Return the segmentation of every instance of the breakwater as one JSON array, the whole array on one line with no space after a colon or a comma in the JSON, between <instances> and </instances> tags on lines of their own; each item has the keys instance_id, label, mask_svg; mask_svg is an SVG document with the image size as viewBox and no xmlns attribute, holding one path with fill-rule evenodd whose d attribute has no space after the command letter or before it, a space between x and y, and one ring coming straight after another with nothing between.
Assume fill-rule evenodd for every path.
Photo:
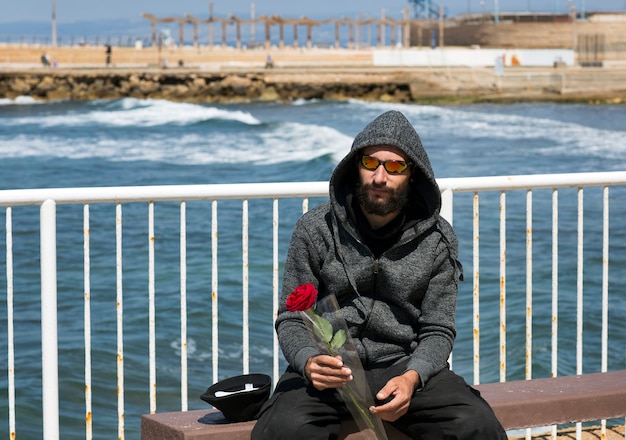
<instances>
[{"instance_id":1,"label":"breakwater","mask_svg":"<svg viewBox=\"0 0 626 440\"><path fill-rule=\"evenodd\" d=\"M114 99L127 97L192 102L229 103L254 101L271 102L288 102L301 99L342 100L352 99L389 102L503 102L538 101L599 102L626 103L626 87L623 81L625 71L610 69L528 69L509 70L504 76L498 77L486 69L481 70L460 68L456 69L346 68L308 68L262 69L239 68L226 71L205 71L187 68L165 69L41 69L8 70L0 73L0 98L14 99L19 96L28 96L43 100L73 99L77 100Z\"/></svg>"},{"instance_id":2,"label":"breakwater","mask_svg":"<svg viewBox=\"0 0 626 440\"><path fill-rule=\"evenodd\" d=\"M25 95L44 100L65 99L87 100L131 97L140 99L149 98L191 102L215 102L220 103L250 101L290 101L300 99L343 99L352 98L408 102L412 98L408 81L402 80L387 82L388 76L373 76L366 81L334 76L331 80L325 74L311 75L306 78L296 73L275 74L259 72L203 73L180 69L164 71L120 71L76 72L72 71L12 73L0 76L0 97L9 98Z\"/></svg>"}]
</instances>

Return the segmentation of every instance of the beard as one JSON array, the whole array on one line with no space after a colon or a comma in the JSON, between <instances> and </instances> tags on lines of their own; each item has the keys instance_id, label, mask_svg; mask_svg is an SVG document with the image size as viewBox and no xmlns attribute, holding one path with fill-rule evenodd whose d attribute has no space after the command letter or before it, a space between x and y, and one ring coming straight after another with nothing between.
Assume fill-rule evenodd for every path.
<instances>
[{"instance_id":1,"label":"beard","mask_svg":"<svg viewBox=\"0 0 626 440\"><path fill-rule=\"evenodd\" d=\"M399 211L407 205L409 194L409 188L408 184L396 189L386 187L367 183L369 184L360 184L357 188L357 198L360 205L365 212L372 215L385 216L393 212ZM378 201L370 198L368 192L370 188L383 189L386 191L388 196L387 199Z\"/></svg>"}]
</instances>

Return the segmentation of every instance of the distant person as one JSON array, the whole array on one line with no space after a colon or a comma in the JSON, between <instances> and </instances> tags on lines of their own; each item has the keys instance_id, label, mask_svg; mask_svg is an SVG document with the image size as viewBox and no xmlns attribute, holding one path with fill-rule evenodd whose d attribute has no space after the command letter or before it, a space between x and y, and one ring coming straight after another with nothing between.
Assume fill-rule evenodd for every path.
<instances>
[{"instance_id":1,"label":"distant person","mask_svg":"<svg viewBox=\"0 0 626 440\"><path fill-rule=\"evenodd\" d=\"M106 44L106 66L109 67L111 63L112 46L110 44Z\"/></svg>"},{"instance_id":2,"label":"distant person","mask_svg":"<svg viewBox=\"0 0 626 440\"><path fill-rule=\"evenodd\" d=\"M44 68L45 67L49 67L50 65L50 61L49 57L47 53L43 53L41 56L41 62Z\"/></svg>"},{"instance_id":3,"label":"distant person","mask_svg":"<svg viewBox=\"0 0 626 440\"><path fill-rule=\"evenodd\" d=\"M273 68L274 66L273 60L271 55L268 54L266 58L266 62L265 66L266 70L268 68Z\"/></svg>"}]
</instances>

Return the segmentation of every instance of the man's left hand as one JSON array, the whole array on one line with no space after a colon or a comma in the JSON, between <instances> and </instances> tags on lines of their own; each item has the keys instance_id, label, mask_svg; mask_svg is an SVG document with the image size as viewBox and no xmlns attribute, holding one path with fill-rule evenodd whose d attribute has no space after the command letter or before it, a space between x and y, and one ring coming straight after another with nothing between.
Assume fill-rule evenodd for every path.
<instances>
[{"instance_id":1,"label":"man's left hand","mask_svg":"<svg viewBox=\"0 0 626 440\"><path fill-rule=\"evenodd\" d=\"M376 398L381 401L392 399L381 405L370 407L370 412L383 420L392 422L395 421L407 413L413 393L420 382L419 375L415 370L410 370L401 375L390 379L382 389L377 393Z\"/></svg>"}]
</instances>

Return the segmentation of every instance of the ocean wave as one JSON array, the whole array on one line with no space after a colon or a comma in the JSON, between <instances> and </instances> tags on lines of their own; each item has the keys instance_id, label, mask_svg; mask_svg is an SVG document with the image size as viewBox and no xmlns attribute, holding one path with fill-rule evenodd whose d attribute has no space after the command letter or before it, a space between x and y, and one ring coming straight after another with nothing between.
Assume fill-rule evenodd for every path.
<instances>
[{"instance_id":1,"label":"ocean wave","mask_svg":"<svg viewBox=\"0 0 626 440\"><path fill-rule=\"evenodd\" d=\"M599 156L613 158L623 165L626 146L623 141L624 131L592 127L576 122L560 120L532 115L500 113L497 107L476 111L477 106L473 106L472 110L441 106L387 103L368 103L357 101L351 101L352 106L360 106L366 111L373 113L372 118L387 110L399 110L404 113L423 139L453 139L455 144L446 146L446 154L458 152L467 147L467 143L471 142L475 151L479 151L482 145L491 150L493 143L499 143L503 149L513 145L523 147L515 152L522 157L525 153L552 155L565 153L577 156ZM431 148L440 148L440 145L424 145L429 152ZM533 148L523 148L524 144L529 147L532 142ZM489 141L480 143L481 138Z\"/></svg>"},{"instance_id":2,"label":"ocean wave","mask_svg":"<svg viewBox=\"0 0 626 440\"><path fill-rule=\"evenodd\" d=\"M125 98L120 100L110 101L94 101L76 111L72 110L62 113L12 118L10 119L11 125L34 125L45 128L62 127L66 126L77 127L95 126L114 127L150 127L166 125L173 125L184 126L213 120L226 121L233 121L247 125L260 125L260 121L247 112L222 109L207 105L172 102L164 100L142 100L131 98Z\"/></svg>"},{"instance_id":3,"label":"ocean wave","mask_svg":"<svg viewBox=\"0 0 626 440\"><path fill-rule=\"evenodd\" d=\"M537 107L469 106L439 106L355 101L330 105L318 103L279 107L277 113L262 106L233 106L222 108L208 105L127 98L122 100L60 103L34 107L22 112L7 111L0 120L0 157L43 156L74 159L97 158L113 162L128 161L150 161L183 165L230 164L268 165L291 162L305 163L320 158L329 158L336 163L349 151L354 135L367 123L383 112L392 109L401 110L416 128L433 163L468 167L473 163L483 167L471 172L509 173L513 161L523 162L531 154L547 162L561 155L609 160L612 168L623 167L626 150L623 130L592 127L581 121L557 119L558 110L535 111ZM504 158L497 163L504 171L492 166L487 170L484 158L494 156Z\"/></svg>"},{"instance_id":4,"label":"ocean wave","mask_svg":"<svg viewBox=\"0 0 626 440\"><path fill-rule=\"evenodd\" d=\"M0 98L0 106L17 105L32 105L43 104L45 101L39 101L29 96L19 96L13 99L4 98Z\"/></svg>"},{"instance_id":5,"label":"ocean wave","mask_svg":"<svg viewBox=\"0 0 626 440\"><path fill-rule=\"evenodd\" d=\"M0 156L7 158L42 156L75 159L100 158L114 162L125 161L152 161L185 165L196 165L226 163L234 164L241 163L252 165L266 165L289 162L304 162L321 157L331 157L338 162L349 149L352 139L333 128L311 124L286 122L259 126L248 130L242 130L235 134L230 131L212 130L177 131L168 135L158 132L141 133L132 139L109 134L107 130L99 130L95 133L69 140L62 133L44 134L32 134L22 133L0 142Z\"/></svg>"},{"instance_id":6,"label":"ocean wave","mask_svg":"<svg viewBox=\"0 0 626 440\"><path fill-rule=\"evenodd\" d=\"M323 102L319 99L306 99L301 98L293 100L291 104L294 106L302 106L314 104L321 102Z\"/></svg>"},{"instance_id":7,"label":"ocean wave","mask_svg":"<svg viewBox=\"0 0 626 440\"><path fill-rule=\"evenodd\" d=\"M273 127L241 132L236 136L228 132L215 132L208 136L203 133L192 133L184 135L176 141L176 145L156 144L150 139L143 140L142 145L135 145L133 155L139 158L181 164L212 164L221 163L234 164L245 163L249 165L268 165L289 162L305 162L320 157L329 156L338 161L345 153L351 144L351 138L332 128L312 124L292 123L288 122L271 125ZM113 160L130 160L127 150L124 157L112 156Z\"/></svg>"}]
</instances>

